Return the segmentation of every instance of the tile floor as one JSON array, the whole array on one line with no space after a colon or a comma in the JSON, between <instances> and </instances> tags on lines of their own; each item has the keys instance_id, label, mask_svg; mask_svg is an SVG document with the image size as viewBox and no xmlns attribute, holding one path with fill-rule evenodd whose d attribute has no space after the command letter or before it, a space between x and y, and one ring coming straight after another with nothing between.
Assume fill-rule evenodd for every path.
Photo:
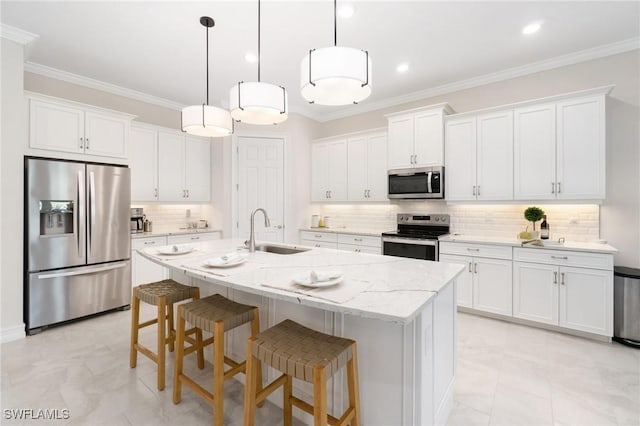
<instances>
[{"instance_id":1,"label":"tile floor","mask_svg":"<svg viewBox=\"0 0 640 426\"><path fill-rule=\"evenodd\" d=\"M448 420L448 425L640 425L640 352L617 344L607 344L459 313L458 368L454 408ZM0 402L3 425L50 423L41 421L22 422L7 419L4 409L21 408L69 409L71 419L50 421L56 424L91 425L206 425L211 423L211 407L187 389L183 391L183 402L175 406L171 400L171 385L172 366L168 363L167 388L160 393L155 387L155 365L143 356L139 356L138 367L130 370L128 363L130 311L123 311L48 330L41 334L1 345L1 379ZM225 425L242 425L242 385L230 380L225 386ZM257 410L256 426L282 425L282 411L271 403ZM141 332L142 342L152 346L156 328L150 327ZM193 374L209 381L210 370L190 369Z\"/></svg>"}]
</instances>

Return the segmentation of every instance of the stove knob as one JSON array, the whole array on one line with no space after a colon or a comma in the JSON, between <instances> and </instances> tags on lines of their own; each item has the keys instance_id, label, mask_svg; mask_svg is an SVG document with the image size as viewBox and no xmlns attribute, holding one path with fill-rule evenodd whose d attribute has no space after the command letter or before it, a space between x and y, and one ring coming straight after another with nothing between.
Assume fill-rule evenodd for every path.
<instances>
[{"instance_id":1,"label":"stove knob","mask_svg":"<svg viewBox=\"0 0 640 426\"><path fill-rule=\"evenodd\" d=\"M436 216L435 219L436 222L440 221L440 217Z\"/></svg>"}]
</instances>

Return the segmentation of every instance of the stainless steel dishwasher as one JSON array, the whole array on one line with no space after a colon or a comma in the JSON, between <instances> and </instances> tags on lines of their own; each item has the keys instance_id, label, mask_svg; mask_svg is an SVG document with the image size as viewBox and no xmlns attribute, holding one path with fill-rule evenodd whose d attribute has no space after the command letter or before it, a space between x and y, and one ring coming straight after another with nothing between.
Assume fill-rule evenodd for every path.
<instances>
[{"instance_id":1,"label":"stainless steel dishwasher","mask_svg":"<svg viewBox=\"0 0 640 426\"><path fill-rule=\"evenodd\" d=\"M616 266L614 269L614 340L624 344L630 346L640 349L640 269L626 267Z\"/></svg>"}]
</instances>

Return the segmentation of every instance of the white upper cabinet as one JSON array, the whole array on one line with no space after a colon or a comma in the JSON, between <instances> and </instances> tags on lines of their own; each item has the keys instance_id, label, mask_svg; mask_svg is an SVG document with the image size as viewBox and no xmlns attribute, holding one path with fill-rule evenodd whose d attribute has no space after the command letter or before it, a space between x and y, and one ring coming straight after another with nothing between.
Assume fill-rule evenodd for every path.
<instances>
[{"instance_id":1,"label":"white upper cabinet","mask_svg":"<svg viewBox=\"0 0 640 426\"><path fill-rule=\"evenodd\" d=\"M557 189L556 194L558 199L605 199L605 169L606 163L605 140L605 101L604 96L597 96L570 100L558 103L556 107L557 119L556 166Z\"/></svg>"},{"instance_id":2,"label":"white upper cabinet","mask_svg":"<svg viewBox=\"0 0 640 426\"><path fill-rule=\"evenodd\" d=\"M150 129L133 127L131 128L129 156L131 173L131 199L134 201L158 201L158 156L157 131Z\"/></svg>"},{"instance_id":3,"label":"white upper cabinet","mask_svg":"<svg viewBox=\"0 0 640 426\"><path fill-rule=\"evenodd\" d=\"M337 139L314 143L312 146L312 192L312 201L347 201L347 143L346 139Z\"/></svg>"},{"instance_id":4,"label":"white upper cabinet","mask_svg":"<svg viewBox=\"0 0 640 426\"><path fill-rule=\"evenodd\" d=\"M385 133L373 133L349 138L347 141L348 174L347 178L348 186L348 201L383 201L387 200L387 190L386 186L387 166L386 158L387 150L387 138Z\"/></svg>"},{"instance_id":5,"label":"white upper cabinet","mask_svg":"<svg viewBox=\"0 0 640 426\"><path fill-rule=\"evenodd\" d=\"M210 202L211 166L211 160L210 141L205 138L186 136L180 132L167 129L161 129L154 127L135 126L131 133L130 165L131 169L132 193L132 201L198 202Z\"/></svg>"},{"instance_id":6,"label":"white upper cabinet","mask_svg":"<svg viewBox=\"0 0 640 426\"><path fill-rule=\"evenodd\" d=\"M451 200L513 200L513 115L511 110L488 114L448 119L446 125L446 155L445 167L446 179L445 183L446 199Z\"/></svg>"},{"instance_id":7,"label":"white upper cabinet","mask_svg":"<svg viewBox=\"0 0 640 426\"><path fill-rule=\"evenodd\" d=\"M118 113L72 102L34 95L29 95L29 148L35 150L34 155L39 150L55 151L65 153L127 159L127 148L131 121L134 116L128 114Z\"/></svg>"},{"instance_id":8,"label":"white upper cabinet","mask_svg":"<svg viewBox=\"0 0 640 426\"><path fill-rule=\"evenodd\" d=\"M387 165L388 169L396 169L435 166L442 166L444 162L444 125L443 121L444 115L452 111L447 104L440 104L424 108L387 115L388 121L388 160Z\"/></svg>"},{"instance_id":9,"label":"white upper cabinet","mask_svg":"<svg viewBox=\"0 0 640 426\"><path fill-rule=\"evenodd\" d=\"M606 169L605 93L597 95L571 98L550 104L515 109L514 182L515 199L605 199Z\"/></svg>"}]
</instances>

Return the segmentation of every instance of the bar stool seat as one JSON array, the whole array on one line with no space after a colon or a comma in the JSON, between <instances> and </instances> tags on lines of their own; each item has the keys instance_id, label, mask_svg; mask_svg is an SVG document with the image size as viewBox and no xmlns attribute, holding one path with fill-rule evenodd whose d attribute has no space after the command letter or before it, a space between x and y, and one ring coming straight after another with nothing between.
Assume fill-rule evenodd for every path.
<instances>
[{"instance_id":1,"label":"bar stool seat","mask_svg":"<svg viewBox=\"0 0 640 426\"><path fill-rule=\"evenodd\" d=\"M143 284L133 288L132 299L132 312L130 358L130 367L135 368L137 364L137 353L139 352L148 357L158 365L157 382L157 388L162 391L165 387L165 365L166 353L165 346L169 345L169 351L173 351L176 333L174 327L173 304L189 299L199 300L199 288L182 284L170 279L166 279L156 282ZM152 325L158 324L157 337L157 353L152 351L138 342L139 329ZM152 320L140 323L140 301L157 307L157 317Z\"/></svg>"},{"instance_id":2,"label":"bar stool seat","mask_svg":"<svg viewBox=\"0 0 640 426\"><path fill-rule=\"evenodd\" d=\"M223 426L223 392L224 382L239 373L244 373L246 361L237 362L224 355L224 332L247 323L251 323L251 336L256 335L259 331L259 312L257 307L243 304L233 301L219 294L207 297L184 304L178 306L177 350L175 360L173 401L176 405L181 401L182 383L186 385L197 394L213 405L213 425L218 426ZM198 350L198 368L204 368L204 360L201 356L202 348L213 343L213 392L208 391L184 373L183 366L184 356ZM187 340L185 334L185 327L187 322L200 332L205 331L213 333L212 337L206 340L198 339L194 342ZM260 368L257 372L260 385L262 374ZM185 341L192 343L191 346L185 347ZM225 372L224 363L231 367Z\"/></svg>"},{"instance_id":3,"label":"bar stool seat","mask_svg":"<svg viewBox=\"0 0 640 426\"><path fill-rule=\"evenodd\" d=\"M245 390L244 426L254 425L255 405L261 402L282 384L284 388L284 426L292 425L292 405L314 415L314 425L360 425L359 395L356 353L356 341L326 334L310 329L290 320L286 320L248 339L247 348L247 378ZM341 367L346 367L349 398L349 406L339 419L327 414L326 380L334 375ZM262 390L256 388L257 376L254 374L261 361L283 373L283 374ZM292 378L313 383L314 401L313 406L292 395Z\"/></svg>"}]
</instances>

